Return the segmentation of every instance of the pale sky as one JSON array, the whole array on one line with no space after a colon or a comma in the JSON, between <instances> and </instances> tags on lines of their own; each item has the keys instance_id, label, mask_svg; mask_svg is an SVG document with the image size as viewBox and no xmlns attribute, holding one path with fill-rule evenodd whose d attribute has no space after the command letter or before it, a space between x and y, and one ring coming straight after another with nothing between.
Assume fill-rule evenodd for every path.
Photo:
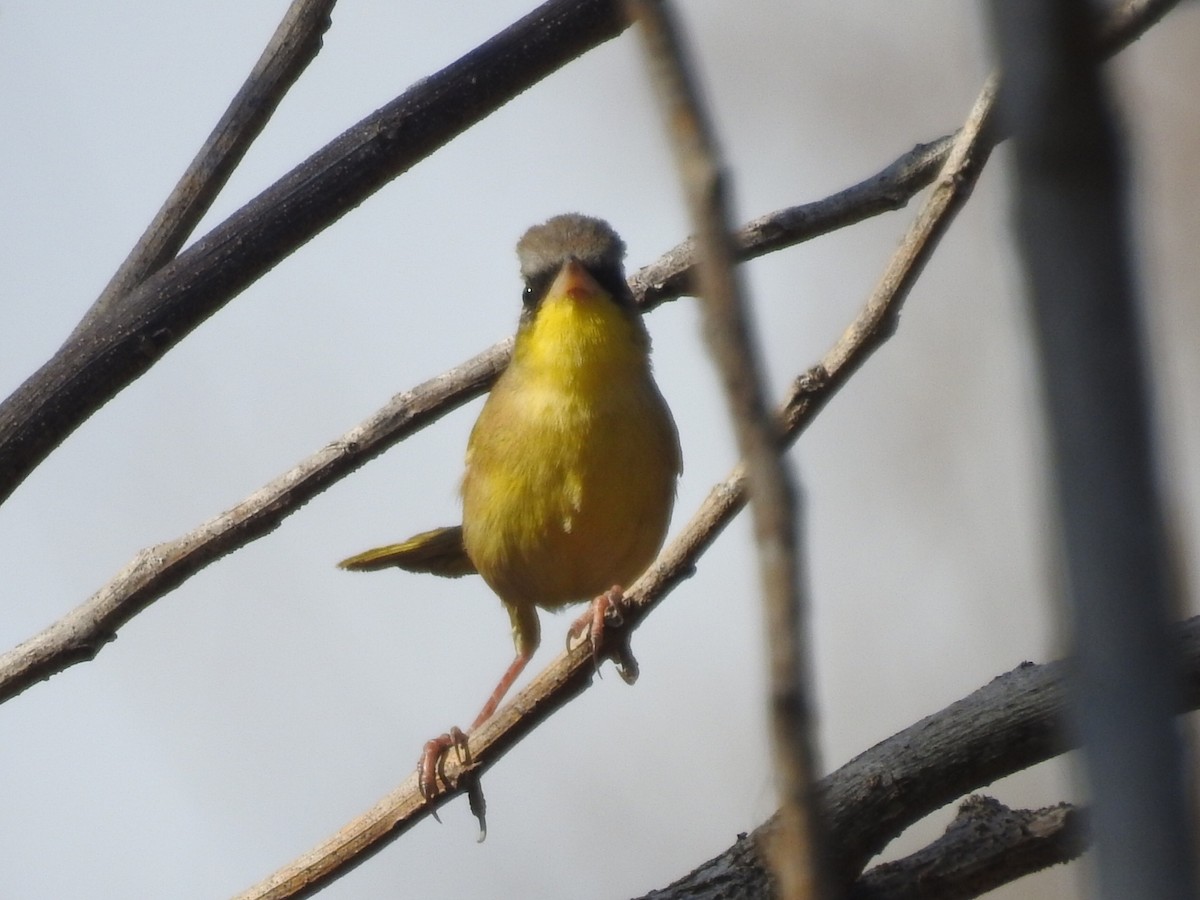
<instances>
[{"instance_id":1,"label":"pale sky","mask_svg":"<svg viewBox=\"0 0 1200 900\"><path fill-rule=\"evenodd\" d=\"M472 718L512 655L506 614L481 580L337 571L337 559L457 519L457 482L478 401L398 446L308 504L272 534L207 568L133 620L96 658L34 687L0 708L0 898L222 897L250 886L336 830L410 775L424 740ZM556 73L385 188L244 292L72 435L0 509L0 648L7 650L84 601L144 547L175 537L235 503L411 387L512 333L520 305L514 242L528 225L567 210L607 217L626 239L632 271L686 237L686 215L631 32ZM1022 662L1059 654L1036 379L1007 225L1005 153L1001 150L911 297L897 334L826 409L789 458L803 488L820 747L825 771ZM490 834L483 845L461 799L321 894L322 898L620 898L663 887L759 824L775 807L764 728L761 626L749 527L740 519L633 638L643 677L630 689L612 671L486 774ZM288 3L37 2L0 4L0 342L0 393L7 395L58 347L136 240L256 60ZM827 195L877 171L911 147L957 128L990 66L976 6L856 0L835 6L697 0L681 4L729 163L738 220ZM1200 136L1193 119L1200 9L1185 4L1118 65L1137 178L1138 231L1159 370L1167 482L1193 569L1200 498L1200 419L1191 409L1200 383L1196 174ZM350 125L532 8L531 0L442 4L342 0L321 53L286 99L199 230L205 231ZM775 394L819 358L856 314L916 206L752 263L744 269ZM699 335L696 303L687 297L649 315L658 380L679 424L685 461L673 532L735 461L732 434ZM988 789L1011 806L1043 806L1079 795L1065 766L1046 766ZM545 642L531 672L555 656L569 618L543 616ZM936 836L952 813L944 809L891 851L910 850ZM1074 875L1062 869L1038 880L1046 896L1073 896ZM996 895L1032 897L1034 881Z\"/></svg>"}]
</instances>

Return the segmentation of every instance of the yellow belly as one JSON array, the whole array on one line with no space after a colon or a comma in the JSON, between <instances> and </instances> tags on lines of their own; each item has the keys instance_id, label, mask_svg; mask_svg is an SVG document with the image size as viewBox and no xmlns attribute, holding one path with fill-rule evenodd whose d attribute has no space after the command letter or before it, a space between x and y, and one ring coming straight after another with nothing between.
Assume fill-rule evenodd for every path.
<instances>
[{"instance_id":1,"label":"yellow belly","mask_svg":"<svg viewBox=\"0 0 1200 900\"><path fill-rule=\"evenodd\" d=\"M490 587L511 607L553 608L589 599L616 584L627 586L647 567L662 544L669 521L680 463L677 437L671 416L651 377L642 334L624 333L625 321L610 321L608 310L580 310L576 304L560 310L577 342L538 342L536 333L520 344L511 366L497 383L472 433L463 485L463 540L468 554ZM564 327L544 309L538 317L539 327ZM605 317L594 323L578 319L592 314Z\"/></svg>"}]
</instances>

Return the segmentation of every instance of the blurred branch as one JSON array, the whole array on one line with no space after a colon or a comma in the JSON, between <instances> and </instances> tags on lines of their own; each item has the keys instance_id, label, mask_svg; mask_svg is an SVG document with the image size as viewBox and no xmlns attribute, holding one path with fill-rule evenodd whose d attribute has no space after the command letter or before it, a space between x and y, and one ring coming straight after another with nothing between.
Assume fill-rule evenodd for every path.
<instances>
[{"instance_id":1,"label":"blurred branch","mask_svg":"<svg viewBox=\"0 0 1200 900\"><path fill-rule=\"evenodd\" d=\"M796 493L782 456L786 449L778 423L769 413L760 360L742 286L735 270L735 249L729 231L726 174L674 12L666 0L626 0L644 42L650 80L657 95L693 225L705 340L720 376L746 474L763 596L773 756L781 804L781 824L769 854L780 896L788 900L830 897L818 820L813 810L812 783L815 768L807 651L806 602L801 583Z\"/></svg>"},{"instance_id":2,"label":"blurred branch","mask_svg":"<svg viewBox=\"0 0 1200 900\"><path fill-rule=\"evenodd\" d=\"M1024 663L964 698L879 743L821 780L818 786L831 847L841 861L839 871L847 883L857 879L867 861L912 824L962 795L1070 750L1076 745L1067 724L1066 686L1071 660L1038 665ZM762 896L769 870L761 849L776 821L772 819L673 885L703 885L717 878L723 885L723 897ZM1174 626L1173 635L1184 663L1185 694L1179 712L1200 708L1200 616ZM711 896L699 891L681 896ZM662 892L644 898L658 900Z\"/></svg>"},{"instance_id":3,"label":"blurred branch","mask_svg":"<svg viewBox=\"0 0 1200 900\"><path fill-rule=\"evenodd\" d=\"M1088 0L992 0L993 34L1006 72L1003 113L1014 134L1016 235L1029 286L1051 452L1049 460L1057 508L1075 672L1072 682L1072 724L1079 730L1092 808L1099 896L1113 900L1188 900L1198 895L1193 817L1188 798L1190 762L1185 735L1173 722L1179 688L1169 624L1177 607L1174 573L1155 457L1151 392L1129 231L1128 181L1119 126L1095 54L1095 9Z\"/></svg>"},{"instance_id":4,"label":"blurred branch","mask_svg":"<svg viewBox=\"0 0 1200 900\"><path fill-rule=\"evenodd\" d=\"M257 63L213 131L137 244L69 337L68 342L95 329L100 319L115 317L123 299L146 278L174 258L275 111L280 101L321 49L322 36L331 24L330 15L336 0L294 0Z\"/></svg>"},{"instance_id":5,"label":"blurred branch","mask_svg":"<svg viewBox=\"0 0 1200 900\"><path fill-rule=\"evenodd\" d=\"M187 334L273 266L390 181L527 88L587 50L620 33L626 25L616 0L551 0L449 66L423 80L328 144L127 294L110 315L95 317L89 327L71 337L57 353L0 405L0 504L11 494L37 465L90 415L148 369Z\"/></svg>"},{"instance_id":6,"label":"blurred branch","mask_svg":"<svg viewBox=\"0 0 1200 900\"><path fill-rule=\"evenodd\" d=\"M1094 52L1097 58L1103 59L1116 53L1140 37L1176 6L1181 0L1121 0L1096 24Z\"/></svg>"},{"instance_id":7,"label":"blurred branch","mask_svg":"<svg viewBox=\"0 0 1200 900\"><path fill-rule=\"evenodd\" d=\"M850 900L958 900L979 896L1022 877L1077 858L1087 847L1085 813L1066 803L1035 810L1013 810L993 798L974 795L965 800L943 836L914 854L873 868L856 881L849 895Z\"/></svg>"}]
</instances>

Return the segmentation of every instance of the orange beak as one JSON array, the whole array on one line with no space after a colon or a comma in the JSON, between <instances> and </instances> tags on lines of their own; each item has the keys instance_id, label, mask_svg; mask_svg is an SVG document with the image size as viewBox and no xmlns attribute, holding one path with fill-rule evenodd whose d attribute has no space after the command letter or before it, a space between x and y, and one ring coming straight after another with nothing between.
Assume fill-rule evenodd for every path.
<instances>
[{"instance_id":1,"label":"orange beak","mask_svg":"<svg viewBox=\"0 0 1200 900\"><path fill-rule=\"evenodd\" d=\"M549 297L565 297L574 301L584 300L603 295L605 291L592 276L584 265L574 258L570 258L561 267L548 292Z\"/></svg>"}]
</instances>

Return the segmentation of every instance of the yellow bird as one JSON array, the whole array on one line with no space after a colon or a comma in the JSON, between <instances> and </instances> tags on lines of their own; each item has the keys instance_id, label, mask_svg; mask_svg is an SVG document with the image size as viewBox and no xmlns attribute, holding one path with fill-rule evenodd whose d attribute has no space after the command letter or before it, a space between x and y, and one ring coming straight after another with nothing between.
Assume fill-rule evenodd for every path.
<instances>
[{"instance_id":1,"label":"yellow bird","mask_svg":"<svg viewBox=\"0 0 1200 900\"><path fill-rule=\"evenodd\" d=\"M516 656L471 727L475 729L491 716L540 643L538 608L553 610L595 598L594 608L571 631L589 629L594 650L599 645L606 607L622 601L620 585L628 585L648 567L663 542L672 510L681 457L676 425L651 373L650 340L623 273L624 243L603 220L568 213L529 229L516 246L526 290L511 363L495 384L469 437L462 488L463 525L426 531L403 542L370 550L340 562L344 569L373 570L392 566L453 577L478 572L501 600L510 617ZM426 794L432 788L441 754L465 738L455 729L427 744L421 765L421 787Z\"/></svg>"}]
</instances>

